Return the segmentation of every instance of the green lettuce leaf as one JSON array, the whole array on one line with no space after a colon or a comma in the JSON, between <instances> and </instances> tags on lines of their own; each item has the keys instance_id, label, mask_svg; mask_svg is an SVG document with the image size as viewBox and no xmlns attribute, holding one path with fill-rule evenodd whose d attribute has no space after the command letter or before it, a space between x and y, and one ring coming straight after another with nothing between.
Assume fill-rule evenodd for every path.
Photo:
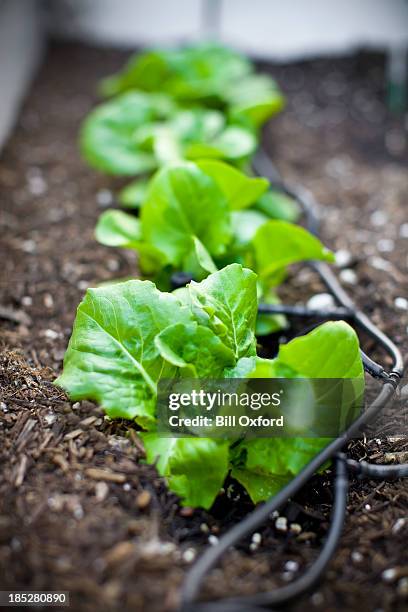
<instances>
[{"instance_id":1,"label":"green lettuce leaf","mask_svg":"<svg viewBox=\"0 0 408 612\"><path fill-rule=\"evenodd\" d=\"M224 369L233 366L236 360L234 354L210 328L200 325L196 322L190 323L178 323L167 328L155 337L155 343L162 357L169 363L183 370L186 376L190 378L222 378Z\"/></svg>"},{"instance_id":2,"label":"green lettuce leaf","mask_svg":"<svg viewBox=\"0 0 408 612\"><path fill-rule=\"evenodd\" d=\"M301 261L312 260L322 260L333 262L334 256L318 239L301 227L284 221L271 220L259 227L252 241L254 256L254 268L262 280L268 279L269 284L276 284L281 281L282 275L288 265Z\"/></svg>"},{"instance_id":3,"label":"green lettuce leaf","mask_svg":"<svg viewBox=\"0 0 408 612\"><path fill-rule=\"evenodd\" d=\"M170 126L166 125L162 125L157 127L154 131L153 144L153 148L156 159L159 166L163 166L166 164L174 163L183 159L183 149L180 140Z\"/></svg>"},{"instance_id":4,"label":"green lettuce leaf","mask_svg":"<svg viewBox=\"0 0 408 612\"><path fill-rule=\"evenodd\" d=\"M229 469L228 441L200 438L163 438L154 433L142 434L148 463L155 463L159 473L167 479L169 488L181 497L183 505L196 507L200 506L206 509L210 508L221 488Z\"/></svg>"},{"instance_id":5,"label":"green lettuce leaf","mask_svg":"<svg viewBox=\"0 0 408 612\"><path fill-rule=\"evenodd\" d=\"M267 500L278 493L289 481L290 477L262 473L258 474L255 470L243 469L233 466L231 472L231 476L241 483L247 491L251 499L254 504Z\"/></svg>"},{"instance_id":6,"label":"green lettuce leaf","mask_svg":"<svg viewBox=\"0 0 408 612\"><path fill-rule=\"evenodd\" d=\"M211 158L233 160L241 160L250 156L255 152L257 145L257 140L254 134L249 130L242 127L231 125L226 128L222 133L218 135L211 141L207 143L191 143L186 148L186 157L193 160L201 158Z\"/></svg>"},{"instance_id":7,"label":"green lettuce leaf","mask_svg":"<svg viewBox=\"0 0 408 612\"><path fill-rule=\"evenodd\" d=\"M261 212L270 218L291 222L297 221L300 215L300 211L299 206L294 199L285 194L275 190L270 190L262 195L254 205L255 209Z\"/></svg>"},{"instance_id":8,"label":"green lettuce leaf","mask_svg":"<svg viewBox=\"0 0 408 612\"><path fill-rule=\"evenodd\" d=\"M124 187L120 192L118 198L121 205L126 208L139 209L142 205L147 195L149 184L149 180L140 179L135 181L134 181Z\"/></svg>"},{"instance_id":9,"label":"green lettuce leaf","mask_svg":"<svg viewBox=\"0 0 408 612\"><path fill-rule=\"evenodd\" d=\"M159 51L150 51L145 53L132 56L123 69L117 74L106 78L102 80L100 88L102 94L106 96L114 96L130 90L141 90L149 92L158 91L169 74L169 67L164 53Z\"/></svg>"},{"instance_id":10,"label":"green lettuce leaf","mask_svg":"<svg viewBox=\"0 0 408 612\"><path fill-rule=\"evenodd\" d=\"M170 325L191 320L191 314L170 294L160 293L150 281L135 280L88 290L84 299L79 306L72 334L64 360L64 371L55 383L64 389L72 400L93 399L103 406L108 416L132 419L138 417L144 423L154 418L157 382L162 377L171 377L175 375L175 368L163 359L154 341L157 334Z\"/></svg>"},{"instance_id":11,"label":"green lettuce leaf","mask_svg":"<svg viewBox=\"0 0 408 612\"><path fill-rule=\"evenodd\" d=\"M236 360L254 354L256 349L256 340L254 332L257 312L256 274L238 264L232 264L207 277L199 283L191 282L184 291L177 294L180 300L191 308L193 315L199 323L210 328L234 354Z\"/></svg>"},{"instance_id":12,"label":"green lettuce leaf","mask_svg":"<svg viewBox=\"0 0 408 612\"><path fill-rule=\"evenodd\" d=\"M213 260L205 247L197 237L193 235L191 248L183 261L182 267L184 272L190 273L196 280L202 280L210 274L216 272L217 268Z\"/></svg>"},{"instance_id":13,"label":"green lettuce leaf","mask_svg":"<svg viewBox=\"0 0 408 612\"><path fill-rule=\"evenodd\" d=\"M272 360L262 359L242 360L230 371L230 375L265 378L269 377L330 378L352 378L356 397L360 397L364 388L364 373L360 353L358 339L353 329L344 321L325 323L306 335L295 339L285 345L281 345L277 358ZM277 492L288 482L322 449L330 442L329 438L262 438L245 440L235 447L231 459L233 466L232 475L246 487L254 503L260 501ZM350 397L343 407L349 409Z\"/></svg>"},{"instance_id":14,"label":"green lettuce leaf","mask_svg":"<svg viewBox=\"0 0 408 612\"><path fill-rule=\"evenodd\" d=\"M287 344L281 345L275 363L287 365L305 378L353 378L358 379L363 378L363 367L360 354L358 337L352 327L344 321L324 323L306 335L296 338Z\"/></svg>"},{"instance_id":15,"label":"green lettuce leaf","mask_svg":"<svg viewBox=\"0 0 408 612\"><path fill-rule=\"evenodd\" d=\"M99 106L88 115L81 128L80 140L81 150L84 157L91 166L108 174L128 176L142 174L154 170L157 166L156 158L151 150L143 150L135 135L139 129L154 121L161 121L175 111L171 99L159 94L146 94L139 92L131 92Z\"/></svg>"},{"instance_id":16,"label":"green lettuce leaf","mask_svg":"<svg viewBox=\"0 0 408 612\"><path fill-rule=\"evenodd\" d=\"M132 57L123 70L118 74L104 80L102 84L102 90L105 95L114 95L132 89L138 89L148 91L161 91L166 92L181 101L192 101L204 103L214 103L224 101L225 84L232 82L250 72L251 66L247 59L231 50L216 44L201 43L196 45L174 50L167 50L151 51Z\"/></svg>"},{"instance_id":17,"label":"green lettuce leaf","mask_svg":"<svg viewBox=\"0 0 408 612\"><path fill-rule=\"evenodd\" d=\"M286 317L280 314L258 314L256 325L256 336L264 336L271 334L288 327L288 323ZM279 298L273 290L270 289L260 295L260 303L275 305L280 303Z\"/></svg>"},{"instance_id":18,"label":"green lettuce leaf","mask_svg":"<svg viewBox=\"0 0 408 612\"><path fill-rule=\"evenodd\" d=\"M257 210L251 209L247 210L233 211L231 215L232 224L234 237L231 249L234 253L240 253L245 254L258 229L268 221L268 218L262 213Z\"/></svg>"},{"instance_id":19,"label":"green lettuce leaf","mask_svg":"<svg viewBox=\"0 0 408 612\"><path fill-rule=\"evenodd\" d=\"M222 255L231 239L230 216L226 199L213 180L194 164L186 162L173 165L166 166L152 180L147 198L141 211L142 232L144 240L166 255L167 262L176 267L182 265L184 259L191 250L191 240L195 235L212 256Z\"/></svg>"},{"instance_id":20,"label":"green lettuce leaf","mask_svg":"<svg viewBox=\"0 0 408 612\"><path fill-rule=\"evenodd\" d=\"M230 85L226 91L226 97L228 101L230 115L233 120L239 122L248 122L258 129L263 123L282 110L285 104L285 100L276 83L270 76L263 74L250 74Z\"/></svg>"},{"instance_id":21,"label":"green lettuce leaf","mask_svg":"<svg viewBox=\"0 0 408 612\"><path fill-rule=\"evenodd\" d=\"M194 108L180 110L171 117L168 123L170 127L182 142L205 142L210 141L218 135L224 130L226 122L225 114L217 110L204 110L198 106Z\"/></svg>"},{"instance_id":22,"label":"green lettuce leaf","mask_svg":"<svg viewBox=\"0 0 408 612\"><path fill-rule=\"evenodd\" d=\"M214 180L227 199L231 210L239 210L249 206L259 199L268 188L269 184L268 180L263 178L252 178L247 176L232 166L220 161L214 160L198 160L196 165Z\"/></svg>"},{"instance_id":23,"label":"green lettuce leaf","mask_svg":"<svg viewBox=\"0 0 408 612\"><path fill-rule=\"evenodd\" d=\"M142 239L140 221L132 215L123 212L119 210L112 209L106 211L101 214L98 220L95 231L95 236L98 242L108 246L128 248L133 249L137 249Z\"/></svg>"}]
</instances>

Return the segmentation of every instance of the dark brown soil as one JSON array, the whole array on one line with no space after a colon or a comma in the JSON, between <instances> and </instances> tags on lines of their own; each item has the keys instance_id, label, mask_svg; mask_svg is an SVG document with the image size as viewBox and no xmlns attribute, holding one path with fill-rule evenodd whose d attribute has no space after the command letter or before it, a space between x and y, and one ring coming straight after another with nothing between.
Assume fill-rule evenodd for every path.
<instances>
[{"instance_id":1,"label":"dark brown soil","mask_svg":"<svg viewBox=\"0 0 408 612\"><path fill-rule=\"evenodd\" d=\"M0 589L70 590L74 610L170 610L176 608L180 583L195 553L208 544L209 535L217 536L252 508L242 491L220 496L211 512L182 510L154 469L139 462L144 452L134 431L124 422L109 423L98 408L87 402L73 405L51 384L61 366L75 310L87 286L109 279L137 273L134 255L96 245L92 235L97 216L109 200L115 182L88 169L78 156L76 141L80 121L94 103L97 80L122 64L126 54L65 44L53 45L24 107L17 129L2 155L0 172L1 228L0 314L2 318L0 370L1 391L0 418ZM347 267L356 273L356 283L346 285L360 306L407 353L408 313L400 299L408 296L407 237L408 152L402 120L389 117L384 102L384 62L382 56L360 55L350 58L314 61L275 68L274 72L288 97L288 110L267 128L266 145L287 179L308 186L323 205L324 236L328 247L350 251L353 259ZM404 482L352 482L347 521L339 550L317 590L292 606L292 610L406 610L408 603L408 566L406 547L408 532L408 494ZM282 513L303 528L298 536L276 531L272 518L262 531L262 543L256 552L249 551L249 541L233 552L207 582L208 595L257 592L292 580L315 556L327 528L331 502L330 473L316 478ZM354 442L353 454L382 462L385 451L407 451L407 441ZM302 270L281 293L290 302L321 289L309 271ZM348 271L343 280L355 280Z\"/></svg>"}]
</instances>

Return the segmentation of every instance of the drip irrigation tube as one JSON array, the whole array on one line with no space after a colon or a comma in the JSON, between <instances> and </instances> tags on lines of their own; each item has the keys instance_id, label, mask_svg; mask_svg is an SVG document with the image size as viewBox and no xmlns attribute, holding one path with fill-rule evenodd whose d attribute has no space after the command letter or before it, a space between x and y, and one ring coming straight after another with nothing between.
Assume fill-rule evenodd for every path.
<instances>
[{"instance_id":1,"label":"drip irrigation tube","mask_svg":"<svg viewBox=\"0 0 408 612\"><path fill-rule=\"evenodd\" d=\"M403 372L404 365L401 353L391 340L372 323L365 314L356 307L327 264L314 261L311 265L338 303L337 307L324 310L315 310L300 306L272 305L260 304L259 311L263 313L284 314L291 316L324 318L346 318L356 327L368 334L388 353L392 360L392 369L387 371L363 352L362 357L365 370L372 376L383 381L381 390L373 402L343 434L331 442L306 465L281 491L255 510L221 537L217 545L207 549L187 574L183 587L181 608L182 612L256 612L286 603L306 592L314 585L326 568L339 542L345 518L348 486L348 470L362 478L389 480L408 476L408 465L377 465L350 459L341 451L345 444L354 436L362 432L365 426L375 418L394 396ZM216 601L198 602L202 581L226 551L252 532L268 519L271 513L280 508L296 493L301 489L322 465L335 457L334 501L328 534L317 558L301 576L290 584L265 593L242 597L224 598ZM257 173L268 178L274 187L296 199L304 213L308 230L317 236L319 232L319 207L311 194L302 188L293 188L285 184L265 152L261 150L257 155L254 166Z\"/></svg>"}]
</instances>

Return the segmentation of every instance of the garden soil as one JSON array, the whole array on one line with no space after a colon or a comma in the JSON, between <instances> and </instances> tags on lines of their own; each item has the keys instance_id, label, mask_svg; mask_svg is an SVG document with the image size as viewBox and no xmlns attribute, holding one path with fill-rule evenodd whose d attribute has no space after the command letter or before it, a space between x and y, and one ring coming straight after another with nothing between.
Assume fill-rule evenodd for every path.
<instances>
[{"instance_id":1,"label":"garden soil","mask_svg":"<svg viewBox=\"0 0 408 612\"><path fill-rule=\"evenodd\" d=\"M126 53L88 48L74 44L53 44L28 96L16 128L0 159L1 240L0 299L1 335L0 376L0 588L70 591L72 610L85 611L175 610L178 602L179 587L195 556L253 508L244 491L228 482L210 512L182 508L153 467L143 464L143 447L130 422L106 420L100 408L87 401L73 404L52 383L61 367L77 306L87 287L107 280L138 274L135 254L99 246L92 235L97 217L110 203L121 182L98 174L83 163L76 147L80 122L97 100L97 79L121 67ZM346 270L337 270L357 304L407 353L408 241L408 152L402 119L387 113L383 56L360 54L348 57L269 67L287 96L287 109L265 129L264 144L287 181L307 186L322 204L324 241L332 249L341 251ZM291 606L290 610L344 611L406 610L408 606L408 491L404 480L390 483L352 480L347 519L339 550L316 589ZM327 530L332 500L330 471L316 477L281 512L291 530L278 531L274 517L260 530L261 544L250 547L251 537L231 552L206 583L205 597L259 592L291 581L315 558ZM408 441L401 438L352 442L352 455L379 462L407 459ZM280 296L294 304L324 290L309 269L303 268L291 274ZM376 347L365 340L365 348L371 355Z\"/></svg>"}]
</instances>

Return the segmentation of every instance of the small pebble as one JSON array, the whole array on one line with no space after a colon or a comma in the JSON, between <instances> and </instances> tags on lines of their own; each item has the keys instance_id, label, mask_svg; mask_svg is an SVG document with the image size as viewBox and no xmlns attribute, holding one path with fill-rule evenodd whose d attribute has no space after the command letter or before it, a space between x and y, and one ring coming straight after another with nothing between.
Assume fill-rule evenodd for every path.
<instances>
[{"instance_id":1,"label":"small pebble","mask_svg":"<svg viewBox=\"0 0 408 612\"><path fill-rule=\"evenodd\" d=\"M22 543L21 542L18 538L14 537L11 540L10 544L11 548L14 552L18 552L21 551L22 547Z\"/></svg>"},{"instance_id":2,"label":"small pebble","mask_svg":"<svg viewBox=\"0 0 408 612\"><path fill-rule=\"evenodd\" d=\"M302 532L302 528L300 524L296 523L291 523L290 527L290 531L296 535L300 534Z\"/></svg>"},{"instance_id":3,"label":"small pebble","mask_svg":"<svg viewBox=\"0 0 408 612\"><path fill-rule=\"evenodd\" d=\"M406 298L402 297L397 297L396 299L395 297L394 303L395 307L401 310L408 310L408 301Z\"/></svg>"},{"instance_id":4,"label":"small pebble","mask_svg":"<svg viewBox=\"0 0 408 612\"><path fill-rule=\"evenodd\" d=\"M21 249L26 253L31 254L36 252L37 248L37 246L34 240L26 240L21 243Z\"/></svg>"},{"instance_id":5,"label":"small pebble","mask_svg":"<svg viewBox=\"0 0 408 612\"><path fill-rule=\"evenodd\" d=\"M109 487L106 482L102 481L100 481L96 483L95 488L95 495L98 502L104 501L106 498L109 492Z\"/></svg>"},{"instance_id":6,"label":"small pebble","mask_svg":"<svg viewBox=\"0 0 408 612\"><path fill-rule=\"evenodd\" d=\"M47 329L43 331L43 336L51 340L54 340L58 338L59 334L54 330L51 329Z\"/></svg>"},{"instance_id":7,"label":"small pebble","mask_svg":"<svg viewBox=\"0 0 408 612\"><path fill-rule=\"evenodd\" d=\"M208 541L211 546L215 546L217 545L219 541L218 537L212 534L208 536Z\"/></svg>"},{"instance_id":8,"label":"small pebble","mask_svg":"<svg viewBox=\"0 0 408 612\"><path fill-rule=\"evenodd\" d=\"M387 214L380 210L377 210L371 214L370 219L372 225L379 226L385 225L388 219L388 218Z\"/></svg>"},{"instance_id":9,"label":"small pebble","mask_svg":"<svg viewBox=\"0 0 408 612\"><path fill-rule=\"evenodd\" d=\"M328 293L322 293L312 296L308 301L306 306L310 309L327 309L331 308L335 306L335 301L332 295Z\"/></svg>"},{"instance_id":10,"label":"small pebble","mask_svg":"<svg viewBox=\"0 0 408 612\"><path fill-rule=\"evenodd\" d=\"M145 490L138 494L138 495L136 499L136 504L138 508L142 510L146 509L149 505L151 500L151 495L149 491Z\"/></svg>"},{"instance_id":11,"label":"small pebble","mask_svg":"<svg viewBox=\"0 0 408 612\"><path fill-rule=\"evenodd\" d=\"M353 285L357 285L358 279L357 274L351 269L345 269L340 272L339 276L341 281L347 284Z\"/></svg>"},{"instance_id":12,"label":"small pebble","mask_svg":"<svg viewBox=\"0 0 408 612\"><path fill-rule=\"evenodd\" d=\"M374 268L383 271L389 272L393 269L391 264L387 261L380 257L374 256L373 256L368 259L368 263Z\"/></svg>"},{"instance_id":13,"label":"small pebble","mask_svg":"<svg viewBox=\"0 0 408 612\"><path fill-rule=\"evenodd\" d=\"M97 204L101 207L106 207L110 206L113 202L113 196L112 192L106 189L103 189L97 192L96 198Z\"/></svg>"},{"instance_id":14,"label":"small pebble","mask_svg":"<svg viewBox=\"0 0 408 612\"><path fill-rule=\"evenodd\" d=\"M111 272L115 272L119 270L120 264L117 260L113 258L109 258L106 263L107 267Z\"/></svg>"},{"instance_id":15,"label":"small pebble","mask_svg":"<svg viewBox=\"0 0 408 612\"><path fill-rule=\"evenodd\" d=\"M404 527L407 523L407 519L405 518L399 518L395 523L392 528L392 533L396 534L400 532Z\"/></svg>"},{"instance_id":16,"label":"small pebble","mask_svg":"<svg viewBox=\"0 0 408 612\"><path fill-rule=\"evenodd\" d=\"M299 563L293 560L290 560L285 563L285 570L287 570L289 572L294 572L298 571L299 567Z\"/></svg>"},{"instance_id":17,"label":"small pebble","mask_svg":"<svg viewBox=\"0 0 408 612\"><path fill-rule=\"evenodd\" d=\"M131 485L128 483L124 483L123 488L124 491L128 491L127 492L131 490Z\"/></svg>"},{"instance_id":18,"label":"small pebble","mask_svg":"<svg viewBox=\"0 0 408 612\"><path fill-rule=\"evenodd\" d=\"M259 545L261 543L262 539L262 537L260 533L254 533L252 536L252 542L255 544Z\"/></svg>"},{"instance_id":19,"label":"small pebble","mask_svg":"<svg viewBox=\"0 0 408 612\"><path fill-rule=\"evenodd\" d=\"M323 595L319 592L317 592L313 594L311 598L312 604L316 606L320 606L323 603L324 599Z\"/></svg>"},{"instance_id":20,"label":"small pebble","mask_svg":"<svg viewBox=\"0 0 408 612\"><path fill-rule=\"evenodd\" d=\"M187 548L183 553L182 558L184 562L189 563L193 562L196 556L196 552L195 549L191 548Z\"/></svg>"},{"instance_id":21,"label":"small pebble","mask_svg":"<svg viewBox=\"0 0 408 612\"><path fill-rule=\"evenodd\" d=\"M408 597L408 578L404 577L398 582L397 591L400 596L404 597Z\"/></svg>"},{"instance_id":22,"label":"small pebble","mask_svg":"<svg viewBox=\"0 0 408 612\"><path fill-rule=\"evenodd\" d=\"M80 504L76 504L73 510L73 514L75 519L80 520L84 517L84 511L81 505Z\"/></svg>"},{"instance_id":23,"label":"small pebble","mask_svg":"<svg viewBox=\"0 0 408 612\"><path fill-rule=\"evenodd\" d=\"M57 418L55 414L51 411L45 415L44 420L46 421L47 425L51 425L55 422Z\"/></svg>"},{"instance_id":24,"label":"small pebble","mask_svg":"<svg viewBox=\"0 0 408 612\"><path fill-rule=\"evenodd\" d=\"M382 577L383 581L388 582L388 583L393 582L397 579L398 575L398 571L397 568L391 568L384 570L382 573Z\"/></svg>"},{"instance_id":25,"label":"small pebble","mask_svg":"<svg viewBox=\"0 0 408 612\"><path fill-rule=\"evenodd\" d=\"M335 265L340 268L345 267L346 267L350 264L352 260L352 256L350 252L344 249L339 249L335 254Z\"/></svg>"},{"instance_id":26,"label":"small pebble","mask_svg":"<svg viewBox=\"0 0 408 612\"><path fill-rule=\"evenodd\" d=\"M371 505L369 504L365 504L364 508L365 508L366 511L370 511L371 509Z\"/></svg>"},{"instance_id":27,"label":"small pebble","mask_svg":"<svg viewBox=\"0 0 408 612\"><path fill-rule=\"evenodd\" d=\"M202 533L209 533L209 528L207 524L206 523L202 523L200 526L200 529Z\"/></svg>"},{"instance_id":28,"label":"small pebble","mask_svg":"<svg viewBox=\"0 0 408 612\"><path fill-rule=\"evenodd\" d=\"M285 517L278 517L275 522L275 526L278 531L286 532L287 530L287 518Z\"/></svg>"},{"instance_id":29,"label":"small pebble","mask_svg":"<svg viewBox=\"0 0 408 612\"><path fill-rule=\"evenodd\" d=\"M383 238L385 239L380 239L377 243L377 247L380 252L391 252L394 250L395 244L393 240Z\"/></svg>"},{"instance_id":30,"label":"small pebble","mask_svg":"<svg viewBox=\"0 0 408 612\"><path fill-rule=\"evenodd\" d=\"M35 196L40 196L45 194L47 190L47 184L41 175L33 176L28 177L28 189L31 194Z\"/></svg>"},{"instance_id":31,"label":"small pebble","mask_svg":"<svg viewBox=\"0 0 408 612\"><path fill-rule=\"evenodd\" d=\"M363 560L363 555L358 551L352 551L351 556L352 561L355 563L361 563Z\"/></svg>"},{"instance_id":32,"label":"small pebble","mask_svg":"<svg viewBox=\"0 0 408 612\"><path fill-rule=\"evenodd\" d=\"M81 405L80 402L76 402L72 405L72 409L74 410L78 410L79 409Z\"/></svg>"},{"instance_id":33,"label":"small pebble","mask_svg":"<svg viewBox=\"0 0 408 612\"><path fill-rule=\"evenodd\" d=\"M166 556L174 553L176 547L174 543L170 542L162 542L154 537L142 546L141 550L143 557L151 559L158 556Z\"/></svg>"},{"instance_id":34,"label":"small pebble","mask_svg":"<svg viewBox=\"0 0 408 612\"><path fill-rule=\"evenodd\" d=\"M33 301L31 296L23 296L21 300L21 304L26 307L28 307L32 305Z\"/></svg>"},{"instance_id":35,"label":"small pebble","mask_svg":"<svg viewBox=\"0 0 408 612\"><path fill-rule=\"evenodd\" d=\"M50 293L46 293L44 296L43 300L44 302L44 306L48 309L49 309L53 308L54 304L54 301L52 296Z\"/></svg>"},{"instance_id":36,"label":"small pebble","mask_svg":"<svg viewBox=\"0 0 408 612\"><path fill-rule=\"evenodd\" d=\"M77 288L82 291L83 291L87 290L89 286L89 282L85 280L82 280L77 283Z\"/></svg>"},{"instance_id":37,"label":"small pebble","mask_svg":"<svg viewBox=\"0 0 408 612\"><path fill-rule=\"evenodd\" d=\"M401 237L404 238L408 238L408 223L405 223L400 226L400 232L399 232Z\"/></svg>"},{"instance_id":38,"label":"small pebble","mask_svg":"<svg viewBox=\"0 0 408 612\"><path fill-rule=\"evenodd\" d=\"M187 518L191 517L194 513L194 509L191 507L185 506L180 509L179 514L183 517Z\"/></svg>"}]
</instances>

